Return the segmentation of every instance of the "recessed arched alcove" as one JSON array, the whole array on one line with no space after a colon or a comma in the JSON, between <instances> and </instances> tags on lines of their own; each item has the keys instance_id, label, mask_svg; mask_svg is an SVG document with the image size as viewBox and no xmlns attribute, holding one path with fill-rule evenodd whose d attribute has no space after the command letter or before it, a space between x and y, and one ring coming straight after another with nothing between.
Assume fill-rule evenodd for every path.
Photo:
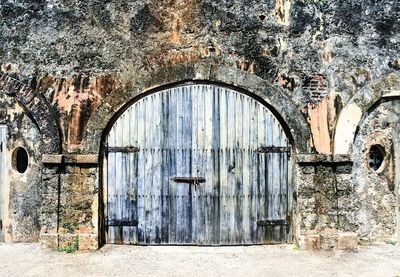
<instances>
[{"instance_id":1,"label":"recessed arched alcove","mask_svg":"<svg viewBox=\"0 0 400 277\"><path fill-rule=\"evenodd\" d=\"M132 101L114 117L106 131L102 177L106 237L107 243L144 244L179 244L222 245L284 243L291 240L292 194L291 181L292 160L290 156L292 149L289 129L281 124L281 118L257 97L240 89L206 82L176 84L150 92Z\"/></svg>"}]
</instances>

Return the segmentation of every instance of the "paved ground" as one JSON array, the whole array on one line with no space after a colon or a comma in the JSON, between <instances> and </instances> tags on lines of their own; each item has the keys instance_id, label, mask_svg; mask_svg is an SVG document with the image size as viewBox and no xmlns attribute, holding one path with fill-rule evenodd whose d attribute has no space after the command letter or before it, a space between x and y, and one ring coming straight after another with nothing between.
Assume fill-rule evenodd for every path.
<instances>
[{"instance_id":1,"label":"paved ground","mask_svg":"<svg viewBox=\"0 0 400 277\"><path fill-rule=\"evenodd\" d=\"M400 246L382 245L361 248L356 252L339 251L331 252L311 252L295 250L292 245L276 246L228 247L173 247L167 246L151 247L119 246L107 245L96 252L78 252L67 254L40 248L38 244L0 244L0 276L145 276L247 276L382 276L400 276Z\"/></svg>"}]
</instances>

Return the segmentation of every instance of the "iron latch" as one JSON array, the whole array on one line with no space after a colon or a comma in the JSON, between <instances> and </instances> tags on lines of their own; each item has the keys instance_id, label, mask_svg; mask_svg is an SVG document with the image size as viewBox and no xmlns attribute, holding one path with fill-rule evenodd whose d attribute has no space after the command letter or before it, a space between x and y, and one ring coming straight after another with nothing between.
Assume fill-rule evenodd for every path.
<instances>
[{"instance_id":1,"label":"iron latch","mask_svg":"<svg viewBox=\"0 0 400 277\"><path fill-rule=\"evenodd\" d=\"M173 181L179 183L193 183L197 184L199 183L203 183L207 180L203 177L176 177L172 178Z\"/></svg>"},{"instance_id":2,"label":"iron latch","mask_svg":"<svg viewBox=\"0 0 400 277\"><path fill-rule=\"evenodd\" d=\"M257 225L260 226L270 226L283 225L287 225L287 223L285 219L274 219L272 220L257 220Z\"/></svg>"}]
</instances>

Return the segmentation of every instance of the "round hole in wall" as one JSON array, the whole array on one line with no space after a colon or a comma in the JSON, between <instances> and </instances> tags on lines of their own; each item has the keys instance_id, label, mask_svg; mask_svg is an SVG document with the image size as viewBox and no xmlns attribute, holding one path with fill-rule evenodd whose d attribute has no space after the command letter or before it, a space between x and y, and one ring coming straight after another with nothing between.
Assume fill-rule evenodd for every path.
<instances>
[{"instance_id":1,"label":"round hole in wall","mask_svg":"<svg viewBox=\"0 0 400 277\"><path fill-rule=\"evenodd\" d=\"M27 169L28 167L28 163L29 159L27 151L22 147L16 147L18 148L14 149L12 156L12 167L20 173L24 173Z\"/></svg>"},{"instance_id":2,"label":"round hole in wall","mask_svg":"<svg viewBox=\"0 0 400 277\"><path fill-rule=\"evenodd\" d=\"M377 144L378 145L372 145L369 151L368 156L368 164L372 170L377 171L382 167L384 160L385 155L385 151L383 147L382 146Z\"/></svg>"}]
</instances>

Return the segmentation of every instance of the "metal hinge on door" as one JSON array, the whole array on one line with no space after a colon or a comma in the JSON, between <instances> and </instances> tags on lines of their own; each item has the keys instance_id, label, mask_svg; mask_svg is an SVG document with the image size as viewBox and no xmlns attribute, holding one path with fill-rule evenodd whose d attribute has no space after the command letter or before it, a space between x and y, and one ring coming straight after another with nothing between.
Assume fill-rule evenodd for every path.
<instances>
[{"instance_id":1,"label":"metal hinge on door","mask_svg":"<svg viewBox=\"0 0 400 277\"><path fill-rule=\"evenodd\" d=\"M3 226L1 218L0 221L0 232L3 228Z\"/></svg>"},{"instance_id":2,"label":"metal hinge on door","mask_svg":"<svg viewBox=\"0 0 400 277\"><path fill-rule=\"evenodd\" d=\"M3 142L0 142L0 152L3 152Z\"/></svg>"},{"instance_id":3,"label":"metal hinge on door","mask_svg":"<svg viewBox=\"0 0 400 277\"><path fill-rule=\"evenodd\" d=\"M107 226L138 226L138 220L110 220L108 221L107 222Z\"/></svg>"},{"instance_id":4,"label":"metal hinge on door","mask_svg":"<svg viewBox=\"0 0 400 277\"><path fill-rule=\"evenodd\" d=\"M257 225L260 226L268 226L283 225L287 225L287 223L285 219L270 219L268 220L257 220Z\"/></svg>"},{"instance_id":5,"label":"metal hinge on door","mask_svg":"<svg viewBox=\"0 0 400 277\"><path fill-rule=\"evenodd\" d=\"M203 177L173 177L175 178L171 178L174 182L181 183L192 183L197 184L206 182L206 179Z\"/></svg>"},{"instance_id":6,"label":"metal hinge on door","mask_svg":"<svg viewBox=\"0 0 400 277\"><path fill-rule=\"evenodd\" d=\"M280 147L276 146L270 146L266 147L260 147L256 150L260 153L288 153L288 158L290 158L291 154L291 147L289 146Z\"/></svg>"}]
</instances>

